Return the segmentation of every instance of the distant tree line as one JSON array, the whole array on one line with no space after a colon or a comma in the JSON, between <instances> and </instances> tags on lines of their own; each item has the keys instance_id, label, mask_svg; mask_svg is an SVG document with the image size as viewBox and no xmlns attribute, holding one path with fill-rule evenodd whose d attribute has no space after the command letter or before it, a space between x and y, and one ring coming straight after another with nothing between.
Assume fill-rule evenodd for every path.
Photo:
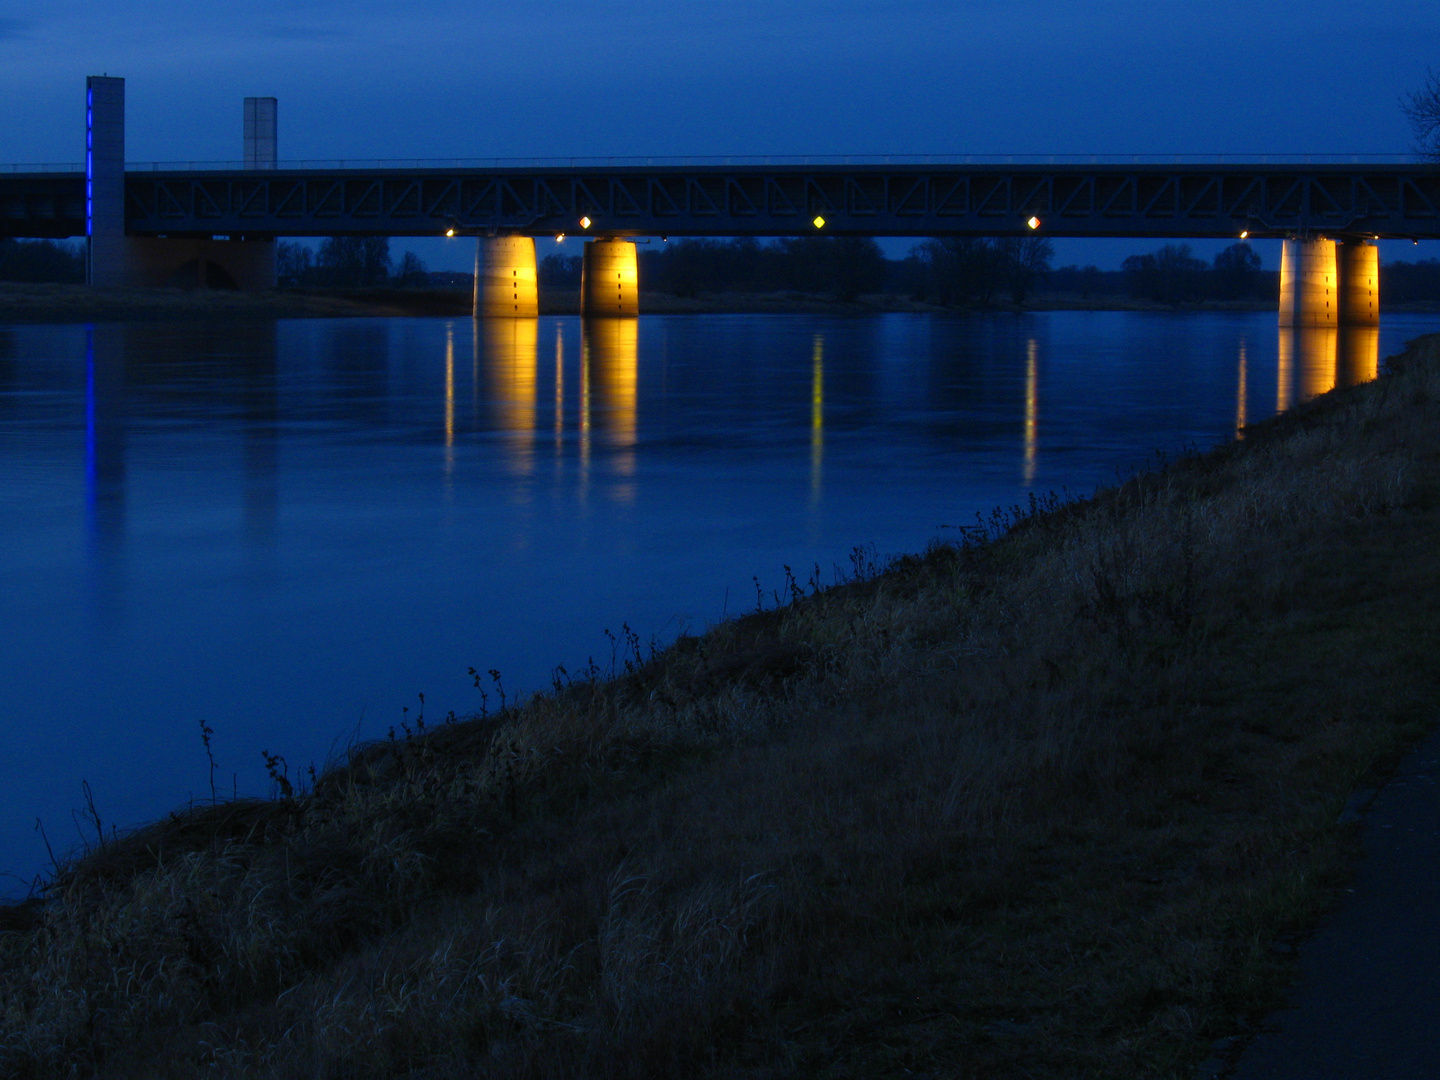
<instances>
[{"instance_id":1,"label":"distant tree line","mask_svg":"<svg viewBox=\"0 0 1440 1080\"><path fill-rule=\"evenodd\" d=\"M51 240L18 240L10 238L0 238L0 281L31 283L51 282L66 283L83 283L85 279L85 258L83 245Z\"/></svg>"},{"instance_id":2,"label":"distant tree line","mask_svg":"<svg viewBox=\"0 0 1440 1080\"><path fill-rule=\"evenodd\" d=\"M916 246L897 267L896 282L900 290L918 300L947 305L973 303L988 305L1002 295L1021 305L1048 276L1054 251L1048 239L1033 236L1020 238L983 238L949 237L930 240Z\"/></svg>"},{"instance_id":3,"label":"distant tree line","mask_svg":"<svg viewBox=\"0 0 1440 1080\"><path fill-rule=\"evenodd\" d=\"M277 282L280 287L371 287L381 285L413 286L429 283L425 264L411 251L404 252L398 264L393 264L387 237L331 237L325 239L317 252L302 244L282 240L277 246Z\"/></svg>"},{"instance_id":4,"label":"distant tree line","mask_svg":"<svg viewBox=\"0 0 1440 1080\"><path fill-rule=\"evenodd\" d=\"M1387 303L1399 303L1421 301L1440 301L1440 261L1434 258L1415 262L1398 261L1385 264L1382 271L1381 299Z\"/></svg>"},{"instance_id":5,"label":"distant tree line","mask_svg":"<svg viewBox=\"0 0 1440 1080\"><path fill-rule=\"evenodd\" d=\"M1278 272L1264 269L1259 255L1250 244L1232 244L1206 263L1185 244L1165 244L1153 252L1128 256L1119 272L1072 264L1052 269L1053 248L1046 238L938 238L915 246L903 260L887 260L875 240L862 237L807 237L764 242L753 239L687 239L641 246L638 258L644 288L686 297L699 293L791 291L827 295L847 301L868 293L887 292L940 304L988 304L1002 298L1021 304L1040 289L1087 298L1124 295L1165 304L1218 300L1274 300L1278 294ZM335 237L325 239L318 249L282 240L276 249L280 287L421 286L435 278L416 254L405 250L396 264L385 237ZM84 282L84 244L60 241L0 238L0 282ZM1440 259L1386 262L1382 270L1385 303L1440 301ZM556 253L542 259L538 268L542 287L579 287L582 257Z\"/></svg>"},{"instance_id":6,"label":"distant tree line","mask_svg":"<svg viewBox=\"0 0 1440 1080\"><path fill-rule=\"evenodd\" d=\"M781 239L765 243L753 238L715 239L686 238L660 245L641 246L637 266L645 288L680 296L730 292L767 293L785 291L825 295L848 302L864 294L887 292L907 294L941 303L989 302L1002 290L1018 303L1030 295L1046 273L1054 250L1044 238L933 240L916 247L904 261L887 260L876 241L867 237L809 237ZM582 257L555 253L544 258L538 267L541 286L572 287L580 285Z\"/></svg>"},{"instance_id":7,"label":"distant tree line","mask_svg":"<svg viewBox=\"0 0 1440 1080\"><path fill-rule=\"evenodd\" d=\"M1165 244L1154 252L1129 256L1118 271L1102 271L1095 266L1066 265L1052 270L1048 276L1049 291L1086 298L1105 296L1125 296L1169 304L1215 300L1275 300L1278 296L1278 271L1264 270L1261 258L1251 245L1238 243L1225 248L1209 263L1196 257L1188 244Z\"/></svg>"},{"instance_id":8,"label":"distant tree line","mask_svg":"<svg viewBox=\"0 0 1440 1080\"><path fill-rule=\"evenodd\" d=\"M1122 262L1122 272L1130 295L1160 303L1175 304L1213 299L1226 300L1259 299L1278 295L1278 287L1272 275L1263 274L1261 257L1250 244L1238 243L1229 246L1216 255L1211 263L1195 257L1188 244L1166 244L1152 253L1130 256Z\"/></svg>"}]
</instances>

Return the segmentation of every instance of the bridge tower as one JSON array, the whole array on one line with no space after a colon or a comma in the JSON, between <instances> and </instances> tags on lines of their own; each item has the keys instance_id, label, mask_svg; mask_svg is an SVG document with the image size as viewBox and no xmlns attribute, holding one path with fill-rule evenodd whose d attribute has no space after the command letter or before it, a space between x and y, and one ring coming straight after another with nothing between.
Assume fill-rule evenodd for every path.
<instances>
[{"instance_id":1,"label":"bridge tower","mask_svg":"<svg viewBox=\"0 0 1440 1080\"><path fill-rule=\"evenodd\" d=\"M272 236L127 236L125 229L125 98L123 77L87 77L86 117L87 125L86 176L87 283L103 287L175 285L260 290L276 287L276 243ZM275 167L275 99L246 99L246 167ZM268 127L252 127L251 118L255 112L268 113ZM269 103L258 108L251 103Z\"/></svg>"},{"instance_id":2,"label":"bridge tower","mask_svg":"<svg viewBox=\"0 0 1440 1080\"><path fill-rule=\"evenodd\" d=\"M91 285L112 286L128 284L127 265L128 250L124 230L124 134L125 88L123 78L93 76L86 79L86 282Z\"/></svg>"},{"instance_id":3,"label":"bridge tower","mask_svg":"<svg viewBox=\"0 0 1440 1080\"><path fill-rule=\"evenodd\" d=\"M482 236L477 237L472 313L475 318L493 317L533 318L538 316L537 270L534 240L527 236Z\"/></svg>"},{"instance_id":4,"label":"bridge tower","mask_svg":"<svg viewBox=\"0 0 1440 1080\"><path fill-rule=\"evenodd\" d=\"M581 315L588 317L635 316L639 314L637 256L636 245L632 242L609 237L586 242L583 252L581 294Z\"/></svg>"}]
</instances>

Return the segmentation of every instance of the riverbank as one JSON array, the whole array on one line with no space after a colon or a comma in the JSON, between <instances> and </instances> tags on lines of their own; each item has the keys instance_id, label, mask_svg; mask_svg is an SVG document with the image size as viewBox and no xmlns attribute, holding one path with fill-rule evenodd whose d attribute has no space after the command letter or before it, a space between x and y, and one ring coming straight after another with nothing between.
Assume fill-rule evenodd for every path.
<instances>
[{"instance_id":1,"label":"riverbank","mask_svg":"<svg viewBox=\"0 0 1440 1080\"><path fill-rule=\"evenodd\" d=\"M1336 819L1355 785L1371 785L1437 714L1440 667L1433 611L1440 584L1440 338L1430 337L1378 383L1324 396L1223 446L1070 506L1037 505L981 522L957 543L880 568L857 555L854 582L820 590L801 569L786 599L654 655L622 633L610 677L593 670L516 704L483 680L503 714L436 724L352 752L311 782L277 768L277 798L196 806L62 865L38 902L0 914L0 1075L347 1076L1185 1075L1221 1040L1273 1007L1290 971L1289 943L1311 926L1343 882L1354 838Z\"/></svg>"},{"instance_id":2,"label":"riverbank","mask_svg":"<svg viewBox=\"0 0 1440 1080\"><path fill-rule=\"evenodd\" d=\"M280 290L263 293L162 288L96 289L81 285L0 283L0 322L65 322L224 318L368 317L373 316L470 317L471 293L466 289L398 288ZM793 313L849 316L899 312L953 314L974 311L1038 311L1061 310L1197 312L1274 310L1274 301L1208 301L1171 306L1122 296L1037 295L1020 306L999 300L983 308L934 304L899 295L877 294L842 302L827 296L790 292L764 293L705 293L686 297L647 292L641 294L640 309L647 314L760 314ZM541 315L575 315L579 309L579 288L540 290ZM1440 303L1385 306L1384 311L1440 312Z\"/></svg>"}]
</instances>

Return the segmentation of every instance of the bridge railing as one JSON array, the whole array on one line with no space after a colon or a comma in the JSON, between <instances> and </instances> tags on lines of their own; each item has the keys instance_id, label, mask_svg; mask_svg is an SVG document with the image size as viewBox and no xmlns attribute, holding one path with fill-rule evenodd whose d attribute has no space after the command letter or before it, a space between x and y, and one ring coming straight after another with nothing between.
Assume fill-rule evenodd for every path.
<instances>
[{"instance_id":1,"label":"bridge railing","mask_svg":"<svg viewBox=\"0 0 1440 1080\"><path fill-rule=\"evenodd\" d=\"M1395 164L1420 163L1423 159L1411 154L1216 154L1156 155L1134 154L810 155L716 155L702 156L516 157L413 159L303 159L278 161L274 167L279 170L350 170L602 168L824 166L954 166L987 165L1011 166L1156 165L1225 166ZM126 172L233 172L246 168L241 160L225 161L174 161L126 162ZM36 164L0 164L0 173L58 173L83 171L84 163L44 163Z\"/></svg>"}]
</instances>

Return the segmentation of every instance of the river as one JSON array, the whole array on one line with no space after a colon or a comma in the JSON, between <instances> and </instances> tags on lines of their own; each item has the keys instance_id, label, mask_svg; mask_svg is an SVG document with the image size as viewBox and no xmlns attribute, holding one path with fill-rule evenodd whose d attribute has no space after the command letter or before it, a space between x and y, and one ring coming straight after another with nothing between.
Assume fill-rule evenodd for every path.
<instances>
[{"instance_id":1,"label":"river","mask_svg":"<svg viewBox=\"0 0 1440 1080\"><path fill-rule=\"evenodd\" d=\"M851 569L856 548L877 556L916 550L991 511L1055 491L1081 496L1169 452L1211 445L1313 394L1374 376L1379 359L1440 324L1436 316L1388 315L1379 331L1277 333L1274 313L1054 312L963 317L657 316L585 323L574 317L476 325L467 319L373 319L0 326L0 791L0 894L19 895L47 860L37 818L58 854L81 841L85 783L106 831L152 819L189 799L210 800L212 774L200 730L209 725L218 794L267 792L262 751L283 755L292 780L357 739L381 737L392 726L480 708L473 667L490 702L549 686L556 667L609 670L629 628L647 648L783 593L786 574L829 581Z\"/></svg>"}]
</instances>

